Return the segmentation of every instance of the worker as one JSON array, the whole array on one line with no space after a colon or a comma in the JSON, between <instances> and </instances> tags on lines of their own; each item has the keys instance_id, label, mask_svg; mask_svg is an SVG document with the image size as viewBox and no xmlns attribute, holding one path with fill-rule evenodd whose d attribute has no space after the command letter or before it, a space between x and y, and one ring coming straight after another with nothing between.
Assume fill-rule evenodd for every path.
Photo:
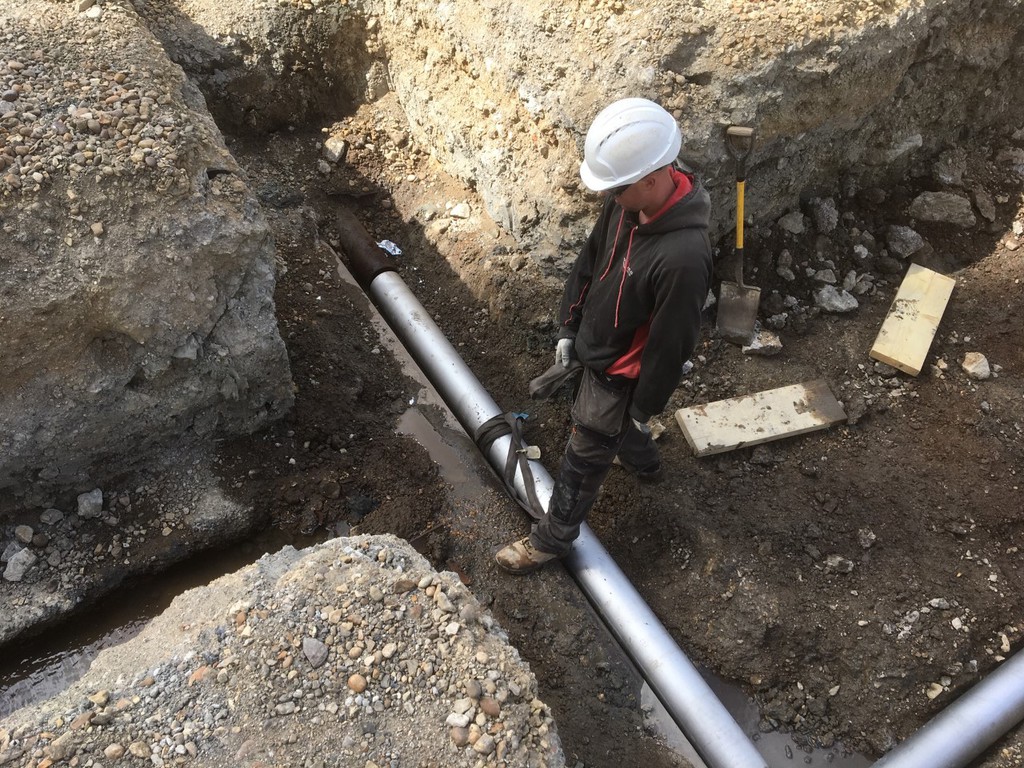
<instances>
[{"instance_id":1,"label":"worker","mask_svg":"<svg viewBox=\"0 0 1024 768\"><path fill-rule=\"evenodd\" d=\"M682 136L674 118L658 104L643 98L627 98L612 103L598 114L587 133L580 173L584 185L604 196L602 210L568 277L560 307L560 323L555 354L556 363L566 367L582 362L582 376L571 412L573 425L546 512L528 536L503 547L495 556L500 566L513 574L526 574L568 553L615 459L642 482L661 480L661 461L647 421L664 409L699 338L702 312L713 267L708 233L710 197L694 174L677 165Z\"/></svg>"}]
</instances>

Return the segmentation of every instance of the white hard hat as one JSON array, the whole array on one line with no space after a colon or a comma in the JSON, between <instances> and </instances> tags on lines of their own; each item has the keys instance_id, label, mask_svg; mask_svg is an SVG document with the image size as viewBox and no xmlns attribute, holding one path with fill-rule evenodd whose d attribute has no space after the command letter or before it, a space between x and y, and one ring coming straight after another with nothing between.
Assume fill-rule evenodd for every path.
<instances>
[{"instance_id":1,"label":"white hard hat","mask_svg":"<svg viewBox=\"0 0 1024 768\"><path fill-rule=\"evenodd\" d=\"M664 109L653 101L641 98L626 98L612 103L599 113L587 132L584 157L579 171L584 184L593 191L601 191L636 182L648 174L675 161L681 146L681 134L675 119Z\"/></svg>"}]
</instances>

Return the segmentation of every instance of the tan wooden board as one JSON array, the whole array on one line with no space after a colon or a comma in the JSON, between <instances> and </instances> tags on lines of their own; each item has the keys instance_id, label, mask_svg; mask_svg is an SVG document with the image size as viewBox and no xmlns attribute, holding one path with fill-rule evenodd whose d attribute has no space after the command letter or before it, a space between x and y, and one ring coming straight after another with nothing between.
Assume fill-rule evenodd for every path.
<instances>
[{"instance_id":1,"label":"tan wooden board","mask_svg":"<svg viewBox=\"0 0 1024 768\"><path fill-rule=\"evenodd\" d=\"M914 376L920 373L956 281L917 264L911 264L870 351L870 357L885 363Z\"/></svg>"},{"instance_id":2,"label":"tan wooden board","mask_svg":"<svg viewBox=\"0 0 1024 768\"><path fill-rule=\"evenodd\" d=\"M821 429L846 420L847 416L823 379L677 410L676 419L688 442L697 456L711 455Z\"/></svg>"}]
</instances>

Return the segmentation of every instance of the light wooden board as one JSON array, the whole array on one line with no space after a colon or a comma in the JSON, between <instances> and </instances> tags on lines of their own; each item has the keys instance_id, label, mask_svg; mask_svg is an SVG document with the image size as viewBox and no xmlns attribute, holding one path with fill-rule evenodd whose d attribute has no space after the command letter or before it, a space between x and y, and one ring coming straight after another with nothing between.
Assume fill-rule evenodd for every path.
<instances>
[{"instance_id":1,"label":"light wooden board","mask_svg":"<svg viewBox=\"0 0 1024 768\"><path fill-rule=\"evenodd\" d=\"M688 442L697 456L711 455L821 429L845 420L847 416L823 379L677 410L676 419Z\"/></svg>"},{"instance_id":2,"label":"light wooden board","mask_svg":"<svg viewBox=\"0 0 1024 768\"><path fill-rule=\"evenodd\" d=\"M920 373L955 283L954 279L940 274L916 264L911 264L870 351L870 357L885 363L914 376Z\"/></svg>"}]
</instances>

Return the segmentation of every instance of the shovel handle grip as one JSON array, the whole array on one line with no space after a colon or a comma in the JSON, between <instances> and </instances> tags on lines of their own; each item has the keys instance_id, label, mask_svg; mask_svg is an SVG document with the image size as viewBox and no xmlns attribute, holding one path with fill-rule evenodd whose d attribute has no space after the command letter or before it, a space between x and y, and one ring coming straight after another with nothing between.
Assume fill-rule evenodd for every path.
<instances>
[{"instance_id":1,"label":"shovel handle grip","mask_svg":"<svg viewBox=\"0 0 1024 768\"><path fill-rule=\"evenodd\" d=\"M736 175L737 181L745 181L745 165L747 157L751 154L754 144L754 128L733 125L728 127L725 134L727 151L736 163Z\"/></svg>"}]
</instances>

